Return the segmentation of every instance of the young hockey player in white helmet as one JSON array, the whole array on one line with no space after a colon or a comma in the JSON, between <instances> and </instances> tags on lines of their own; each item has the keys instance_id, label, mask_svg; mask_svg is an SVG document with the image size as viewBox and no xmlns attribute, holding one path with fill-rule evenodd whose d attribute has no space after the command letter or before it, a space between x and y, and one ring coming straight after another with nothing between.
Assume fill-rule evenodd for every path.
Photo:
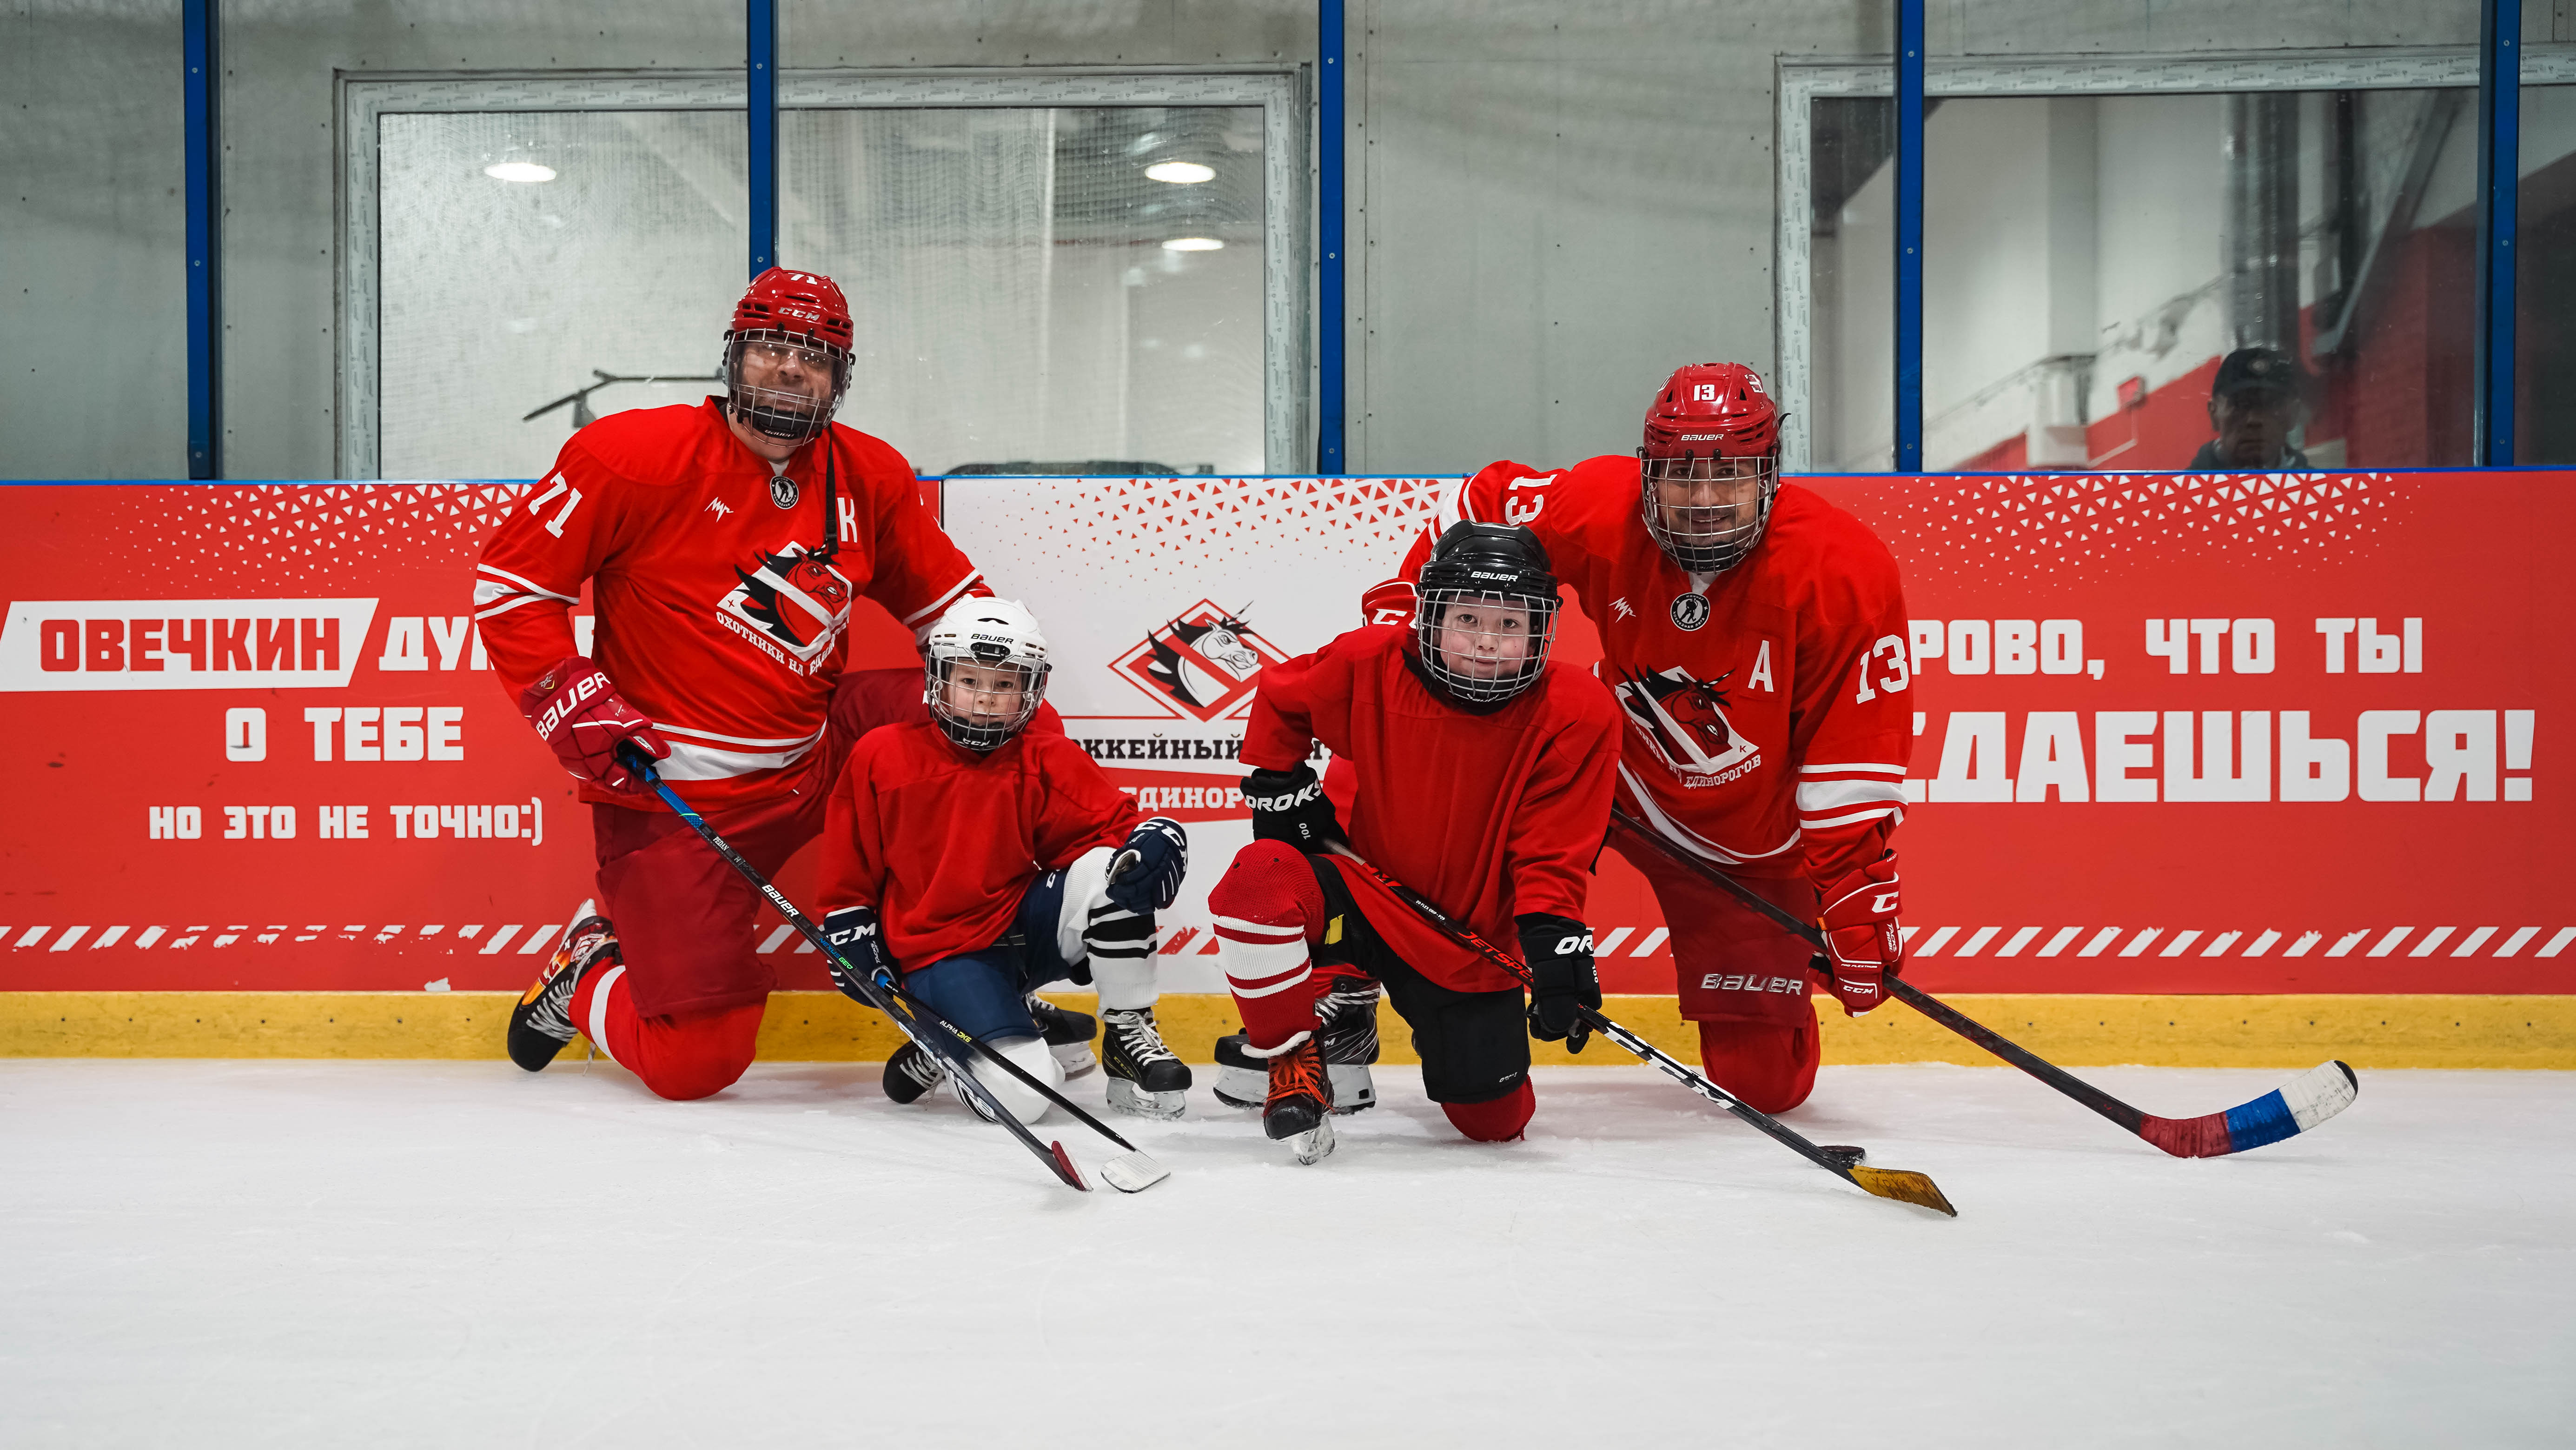
<instances>
[{"instance_id":1,"label":"young hockey player in white helmet","mask_svg":"<svg viewBox=\"0 0 2576 1450\"><path fill-rule=\"evenodd\" d=\"M1139 1116L1180 1117L1191 1074L1163 1043L1155 1021L1155 914L1175 900L1187 866L1186 834L1168 818L1145 819L1079 745L1061 735L1025 731L1043 699L1049 671L1046 642L1030 612L1017 602L971 597L950 608L925 640L928 721L878 728L859 741L829 803L820 878L825 932L847 960L863 973L885 971L955 1024L1053 1086L1065 1079L1024 999L1031 988L1066 979L1092 982L1100 993L1110 1106ZM940 1077L938 1066L909 1042L886 1064L885 1089L898 1102L911 1102ZM1010 1075L978 1059L977 1077L1022 1121L1036 1121L1049 1104Z\"/></svg>"}]
</instances>

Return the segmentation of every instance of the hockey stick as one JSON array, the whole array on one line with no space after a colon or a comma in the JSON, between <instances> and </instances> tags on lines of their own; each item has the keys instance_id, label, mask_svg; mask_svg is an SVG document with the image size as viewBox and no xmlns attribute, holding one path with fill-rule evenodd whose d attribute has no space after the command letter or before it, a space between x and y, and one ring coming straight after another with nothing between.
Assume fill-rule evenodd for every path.
<instances>
[{"instance_id":1,"label":"hockey stick","mask_svg":"<svg viewBox=\"0 0 2576 1450\"><path fill-rule=\"evenodd\" d=\"M1089 1192L1076 1161L1060 1142L1041 1143L974 1075L953 1043L939 1041L939 1032L924 1028L910 1007L853 970L847 974L863 1003L885 1014L908 1038L946 1068L960 1087L1069 1186ZM848 965L819 929L660 778L651 761L629 745L620 750L621 760L673 811L819 951ZM1137 1192L1168 1175L1168 1171L1119 1140L1142 1165L1112 1160L1103 1166L1103 1177L1124 1192ZM983 1044L969 1040L969 1044L1096 1127L1096 1123ZM963 1037L941 1019L948 1033Z\"/></svg>"},{"instance_id":2,"label":"hockey stick","mask_svg":"<svg viewBox=\"0 0 2576 1450\"><path fill-rule=\"evenodd\" d=\"M1879 1169L1841 1162L1772 1117L1733 1098L1700 1075L1593 1008L1577 1006L1578 1015L1592 1030L1806 1159L1875 1196L1918 1205L1956 1218L1956 1210L1927 1175L1914 1171ZM1455 921L1413 889L1336 841L1326 846L1331 855L1354 863L1450 940L1532 988L1532 978L1525 965L1491 945L1471 929Z\"/></svg>"},{"instance_id":3,"label":"hockey stick","mask_svg":"<svg viewBox=\"0 0 2576 1450\"><path fill-rule=\"evenodd\" d=\"M2146 1113L2057 1067L1889 972L1885 980L1890 995L2169 1154L2180 1157L2218 1157L2270 1144L2316 1127L2349 1106L2357 1098L2357 1077L2347 1063L2333 1059L2276 1090L2235 1108L2190 1119L2170 1119ZM1623 812L1613 810L1614 824L1673 862L1701 876L1821 954L1827 951L1822 933L1716 867L1689 854Z\"/></svg>"}]
</instances>

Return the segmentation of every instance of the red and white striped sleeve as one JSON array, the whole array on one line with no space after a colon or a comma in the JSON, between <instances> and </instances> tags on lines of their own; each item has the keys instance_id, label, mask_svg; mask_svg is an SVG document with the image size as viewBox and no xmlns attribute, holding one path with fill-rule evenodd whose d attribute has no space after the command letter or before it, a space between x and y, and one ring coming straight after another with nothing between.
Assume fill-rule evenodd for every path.
<instances>
[{"instance_id":1,"label":"red and white striped sleeve","mask_svg":"<svg viewBox=\"0 0 2576 1450\"><path fill-rule=\"evenodd\" d=\"M1913 707L1905 614L1896 566L1883 544L1854 525L1854 536L1826 555L1835 577L1818 581L1816 608L1801 620L1793 759L1795 766L1795 804L1807 874L1822 889L1888 851L1890 836L1906 815L1903 785L1911 755Z\"/></svg>"}]
</instances>

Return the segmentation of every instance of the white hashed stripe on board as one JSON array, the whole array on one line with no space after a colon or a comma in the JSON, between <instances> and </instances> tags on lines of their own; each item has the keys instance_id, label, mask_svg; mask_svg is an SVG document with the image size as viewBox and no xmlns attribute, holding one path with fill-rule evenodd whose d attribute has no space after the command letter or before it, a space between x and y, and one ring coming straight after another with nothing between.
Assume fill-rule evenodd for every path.
<instances>
[{"instance_id":1,"label":"white hashed stripe on board","mask_svg":"<svg viewBox=\"0 0 2576 1450\"><path fill-rule=\"evenodd\" d=\"M2057 928L2032 956L2058 957L2091 932L2090 939L2073 955L2094 958L2117 946L2119 956L2135 957L2162 943L2158 956L2261 958L2286 939L2293 943L2279 955L2304 958L2326 939L2323 932L2262 930L2240 951L2233 950L2250 929L2222 930L2069 926ZM520 924L485 927L395 924L374 929L362 924L337 928L231 925L214 938L214 947L230 947L248 937L255 944L306 943L334 935L339 943L414 944L446 933L481 955L500 954L515 941L520 956L545 950L562 924L540 924L523 932ZM12 950L96 950L121 945L150 950L166 941L173 950L195 945L211 926L106 926L93 935L88 924L56 929L48 925L0 925L0 939ZM1967 933L1950 957L2018 957L2049 927L1901 927L1908 958L1934 957ZM2464 929L2398 927L2359 929L2342 934L2322 956L2347 956L2377 938L2365 955L2387 957L2412 938L2417 946L2403 955L2425 957ZM2442 956L2512 959L2551 928L2530 926L2513 929L2491 953L2479 950L2506 929L2484 926L2472 929ZM2557 928L2531 956L2536 959L2557 958L2576 940L2576 925ZM1616 956L1637 927L1600 928L1597 957ZM1637 959L1654 955L1668 941L1668 928L1655 927L1624 955ZM759 940L757 953L774 953L795 931L778 925ZM1231 924L1236 931L1262 930L1250 924ZM2196 953L2186 950L2205 936L2210 938ZM2000 948L1985 949L1999 937L2005 938Z\"/></svg>"}]
</instances>

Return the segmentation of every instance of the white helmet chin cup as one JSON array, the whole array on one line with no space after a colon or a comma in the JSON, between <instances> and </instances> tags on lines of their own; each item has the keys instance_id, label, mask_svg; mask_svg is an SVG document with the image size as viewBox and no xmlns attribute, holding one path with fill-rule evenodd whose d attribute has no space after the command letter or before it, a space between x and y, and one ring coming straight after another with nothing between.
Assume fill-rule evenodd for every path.
<instances>
[{"instance_id":1,"label":"white helmet chin cup","mask_svg":"<svg viewBox=\"0 0 2576 1450\"><path fill-rule=\"evenodd\" d=\"M951 740L970 751L988 752L1001 746L1023 729L1043 701L1049 671L1048 645L1031 612L1016 601L969 597L952 606L933 627L925 643L925 697L935 721ZM1017 700L994 700L1006 707L989 713L971 711L952 698L951 678L959 666L1018 675Z\"/></svg>"}]
</instances>

